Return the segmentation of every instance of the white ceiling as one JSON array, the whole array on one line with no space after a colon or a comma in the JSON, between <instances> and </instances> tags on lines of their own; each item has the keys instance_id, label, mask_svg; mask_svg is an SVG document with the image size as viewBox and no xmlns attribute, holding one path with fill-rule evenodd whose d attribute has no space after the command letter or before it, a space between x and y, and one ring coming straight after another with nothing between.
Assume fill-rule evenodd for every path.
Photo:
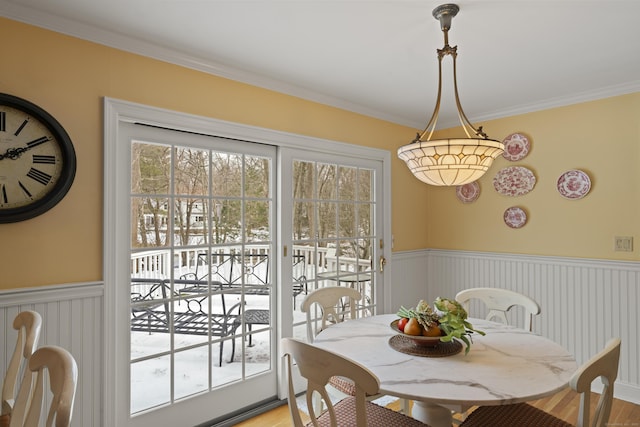
<instances>
[{"instance_id":1,"label":"white ceiling","mask_svg":"<svg viewBox=\"0 0 640 427\"><path fill-rule=\"evenodd\" d=\"M443 47L443 38L438 21L431 16L432 10L445 1L291 0L287 1L267 0L0 0L0 15L107 45L213 73L219 75L417 128L423 128L434 109L437 87L437 49ZM459 0L460 12L453 20L449 37L451 46L458 45L458 85L463 108L475 126L484 120L616 95L640 91L640 0L509 0L505 1ZM451 93L445 93L439 127L457 125ZM445 59L445 86L451 85L450 59Z\"/></svg>"}]
</instances>

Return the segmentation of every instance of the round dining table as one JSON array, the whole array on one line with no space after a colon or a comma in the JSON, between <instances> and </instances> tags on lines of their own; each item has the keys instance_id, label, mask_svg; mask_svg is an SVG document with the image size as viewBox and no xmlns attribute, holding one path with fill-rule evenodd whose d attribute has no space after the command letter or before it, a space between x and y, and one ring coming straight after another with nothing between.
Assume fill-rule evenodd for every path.
<instances>
[{"instance_id":1,"label":"round dining table","mask_svg":"<svg viewBox=\"0 0 640 427\"><path fill-rule=\"evenodd\" d=\"M361 318L338 323L322 331L315 339L314 344L355 361L372 371L380 381L380 393L414 401L412 416L434 427L452 427L452 408L465 410L475 405L502 405L534 400L551 395L567 387L570 378L577 368L575 359L566 349L549 339L516 327L479 319L468 319L475 329L483 331L486 335L472 334L472 344L469 352L465 355L464 344L461 351L455 354L430 356L412 354L412 349L392 347L391 342L397 334L389 325L398 318L394 313Z\"/></svg>"}]
</instances>

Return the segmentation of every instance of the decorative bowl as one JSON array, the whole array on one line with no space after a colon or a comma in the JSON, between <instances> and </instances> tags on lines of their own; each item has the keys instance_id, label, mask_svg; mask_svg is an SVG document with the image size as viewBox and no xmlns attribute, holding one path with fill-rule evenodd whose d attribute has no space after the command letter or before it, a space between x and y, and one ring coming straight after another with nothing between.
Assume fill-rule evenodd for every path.
<instances>
[{"instance_id":1,"label":"decorative bowl","mask_svg":"<svg viewBox=\"0 0 640 427\"><path fill-rule=\"evenodd\" d=\"M439 337L430 337L418 335L409 335L402 332L398 327L399 318L390 323L391 329L398 334L411 340L415 345L425 347L433 347L437 346L441 342Z\"/></svg>"}]
</instances>

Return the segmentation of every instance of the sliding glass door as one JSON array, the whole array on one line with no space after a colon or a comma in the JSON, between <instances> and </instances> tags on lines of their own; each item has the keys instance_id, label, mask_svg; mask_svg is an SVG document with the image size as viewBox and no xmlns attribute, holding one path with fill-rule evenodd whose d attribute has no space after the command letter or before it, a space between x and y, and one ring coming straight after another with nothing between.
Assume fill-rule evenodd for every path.
<instances>
[{"instance_id":1,"label":"sliding glass door","mask_svg":"<svg viewBox=\"0 0 640 427\"><path fill-rule=\"evenodd\" d=\"M364 294L357 308L357 317L384 311L384 255L385 218L389 211L384 189L388 187L389 152L237 125L108 99L105 105L106 116L105 133L105 425L131 426L194 425L226 418L261 403L283 398L278 347L279 338L293 336L305 339L304 314L300 310L301 301L313 290L327 286L353 286Z\"/></svg>"},{"instance_id":2,"label":"sliding glass door","mask_svg":"<svg viewBox=\"0 0 640 427\"><path fill-rule=\"evenodd\" d=\"M383 242L382 208L379 202L382 198L382 162L363 159L293 150L287 150L282 163L283 170L288 176L287 184L281 189L288 203L282 209L288 213L285 232L291 255L288 266L292 280L291 289L293 300L291 311L293 329L291 335L306 340L306 315L300 311L300 305L306 295L320 288L330 286L347 286L359 290L363 297L356 308L356 317L373 315L381 306L383 277L378 260L384 259L381 249ZM312 313L313 330L319 328L320 312L315 308Z\"/></svg>"},{"instance_id":3,"label":"sliding glass door","mask_svg":"<svg viewBox=\"0 0 640 427\"><path fill-rule=\"evenodd\" d=\"M169 419L198 401L198 411L183 425L191 425L198 420L215 418L276 395L276 385L274 317L276 291L273 278L275 184L274 179L275 147L202 136L135 125L128 126L131 159L130 184L130 291L130 407L131 425L148 425Z\"/></svg>"}]
</instances>

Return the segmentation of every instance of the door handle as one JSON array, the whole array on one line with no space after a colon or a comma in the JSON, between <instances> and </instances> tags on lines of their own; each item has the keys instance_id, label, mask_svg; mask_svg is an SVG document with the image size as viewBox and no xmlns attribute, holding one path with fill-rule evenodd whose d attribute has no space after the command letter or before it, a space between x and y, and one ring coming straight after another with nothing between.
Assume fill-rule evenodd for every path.
<instances>
[{"instance_id":1,"label":"door handle","mask_svg":"<svg viewBox=\"0 0 640 427\"><path fill-rule=\"evenodd\" d=\"M384 256L380 256L379 263L379 268L380 272L384 272L384 266L386 265L387 261L385 257Z\"/></svg>"}]
</instances>

